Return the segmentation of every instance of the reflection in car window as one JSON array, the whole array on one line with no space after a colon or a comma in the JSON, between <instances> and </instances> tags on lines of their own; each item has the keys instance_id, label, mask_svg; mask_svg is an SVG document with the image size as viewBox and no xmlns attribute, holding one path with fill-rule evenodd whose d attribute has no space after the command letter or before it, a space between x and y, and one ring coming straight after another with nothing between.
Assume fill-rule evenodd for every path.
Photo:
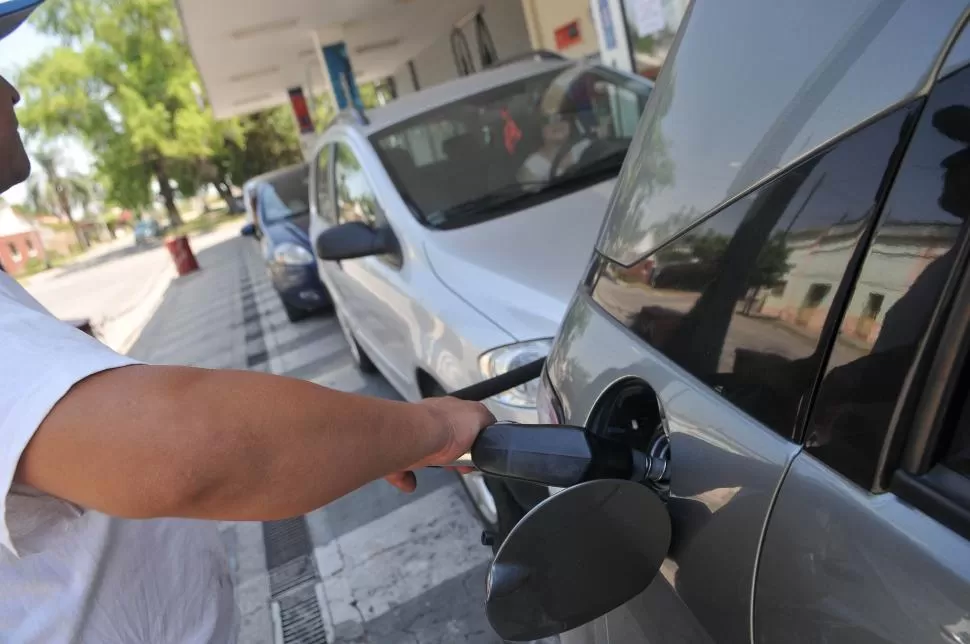
<instances>
[{"instance_id":1,"label":"reflection in car window","mask_svg":"<svg viewBox=\"0 0 970 644\"><path fill-rule=\"evenodd\" d=\"M965 25L948 53L947 58L941 68L940 77L946 76L969 64L970 64L970 29Z\"/></svg>"},{"instance_id":2,"label":"reflection in car window","mask_svg":"<svg viewBox=\"0 0 970 644\"><path fill-rule=\"evenodd\" d=\"M317 212L320 217L329 222L333 222L334 218L333 198L331 190L330 161L332 150L332 145L327 145L320 152L316 161L316 200Z\"/></svg>"},{"instance_id":3,"label":"reflection in car window","mask_svg":"<svg viewBox=\"0 0 970 644\"><path fill-rule=\"evenodd\" d=\"M813 0L693 2L683 36L658 80L657 101L650 101L630 154L638 162L626 164L597 248L606 256L627 266L668 241L676 217L684 224L698 221L713 209L855 125L914 96L927 82L944 42L966 8L966 0ZM744 45L724 47L725 38L745 33ZM642 231L639 238L624 234L629 227Z\"/></svg>"},{"instance_id":4,"label":"reflection in car window","mask_svg":"<svg viewBox=\"0 0 970 644\"><path fill-rule=\"evenodd\" d=\"M676 34L687 8L688 0L661 0L655 3L649 3L633 0L624 0L624 10L627 32L633 52L633 62L637 73L655 80L672 45Z\"/></svg>"},{"instance_id":5,"label":"reflection in car window","mask_svg":"<svg viewBox=\"0 0 970 644\"><path fill-rule=\"evenodd\" d=\"M274 176L266 180L258 189L258 203L265 223L275 223L293 216L305 214L309 211L309 171L308 166L304 164L288 172Z\"/></svg>"},{"instance_id":6,"label":"reflection in car window","mask_svg":"<svg viewBox=\"0 0 970 644\"><path fill-rule=\"evenodd\" d=\"M593 299L634 332L748 414L784 435L794 437L800 408L810 392L820 369L825 344L819 340L847 267L872 216L880 186L910 108L896 112L854 134L720 211L708 220L628 268L608 261L593 287Z\"/></svg>"},{"instance_id":7,"label":"reflection in car window","mask_svg":"<svg viewBox=\"0 0 970 644\"><path fill-rule=\"evenodd\" d=\"M376 227L380 224L379 217L379 206L375 195L364 173L359 161L350 147L344 143L337 143L335 150L336 158L334 188L336 194L338 217L340 223L355 221L363 222L372 227Z\"/></svg>"},{"instance_id":8,"label":"reflection in car window","mask_svg":"<svg viewBox=\"0 0 970 644\"><path fill-rule=\"evenodd\" d=\"M820 389L806 435L807 448L843 474L868 488L873 482L876 463L905 380L952 269L961 228L970 212L970 70L964 70L942 81L932 93L904 159L841 324L838 339Z\"/></svg>"},{"instance_id":9,"label":"reflection in car window","mask_svg":"<svg viewBox=\"0 0 970 644\"><path fill-rule=\"evenodd\" d=\"M512 197L537 193L559 181L557 188L572 179L577 187L594 175L617 174L649 94L650 83L625 77L603 68L572 64L477 94L430 111L375 134L370 137L397 188L420 217L431 226L447 228L480 221L482 213L497 213L494 201L482 200L491 196Z\"/></svg>"}]
</instances>

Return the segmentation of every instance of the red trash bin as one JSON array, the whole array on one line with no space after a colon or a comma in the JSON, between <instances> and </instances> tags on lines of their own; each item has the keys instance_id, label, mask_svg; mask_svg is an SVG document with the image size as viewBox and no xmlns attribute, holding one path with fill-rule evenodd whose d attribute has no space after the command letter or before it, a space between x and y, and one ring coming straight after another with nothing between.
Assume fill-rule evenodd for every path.
<instances>
[{"instance_id":1,"label":"red trash bin","mask_svg":"<svg viewBox=\"0 0 970 644\"><path fill-rule=\"evenodd\" d=\"M199 266L190 246L186 236L182 235L181 236L166 238L165 245L171 256L175 264L178 275L181 276L191 273L199 269Z\"/></svg>"}]
</instances>

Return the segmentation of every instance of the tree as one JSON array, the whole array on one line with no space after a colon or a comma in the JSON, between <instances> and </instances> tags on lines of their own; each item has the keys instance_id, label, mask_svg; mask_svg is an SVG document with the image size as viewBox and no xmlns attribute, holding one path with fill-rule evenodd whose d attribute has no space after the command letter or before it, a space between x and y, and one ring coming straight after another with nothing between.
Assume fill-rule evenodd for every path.
<instances>
[{"instance_id":1,"label":"tree","mask_svg":"<svg viewBox=\"0 0 970 644\"><path fill-rule=\"evenodd\" d=\"M222 156L216 155L216 162L233 181L236 185L240 185L250 178L284 166L300 162L303 158L299 143L298 133L288 104L240 118L242 140L240 144L227 144Z\"/></svg>"},{"instance_id":2,"label":"tree","mask_svg":"<svg viewBox=\"0 0 970 644\"><path fill-rule=\"evenodd\" d=\"M33 173L26 183L26 209L34 215L53 214L56 210L50 189L49 183L42 181L39 175Z\"/></svg>"},{"instance_id":3,"label":"tree","mask_svg":"<svg viewBox=\"0 0 970 644\"><path fill-rule=\"evenodd\" d=\"M37 12L34 25L43 33L57 37L63 44L30 63L19 75L18 83L24 98L21 121L27 130L53 137L65 134L76 134L91 148L109 200L123 207L140 208L152 202L151 179L155 180L173 225L182 223L175 201L176 187L172 185L177 165L210 157L227 137L241 137L237 122L218 123L209 108L199 104L192 88L197 82L197 74L181 36L177 14L171 0L76 0L44 4Z\"/></svg>"},{"instance_id":4,"label":"tree","mask_svg":"<svg viewBox=\"0 0 970 644\"><path fill-rule=\"evenodd\" d=\"M61 162L56 152L52 149L42 149L33 151L33 157L42 168L47 178L47 183L52 193L50 199L49 204L54 211L59 211L60 216L70 224L80 248L84 249L88 247L87 239L72 216L70 183L65 179L60 168Z\"/></svg>"}]
</instances>

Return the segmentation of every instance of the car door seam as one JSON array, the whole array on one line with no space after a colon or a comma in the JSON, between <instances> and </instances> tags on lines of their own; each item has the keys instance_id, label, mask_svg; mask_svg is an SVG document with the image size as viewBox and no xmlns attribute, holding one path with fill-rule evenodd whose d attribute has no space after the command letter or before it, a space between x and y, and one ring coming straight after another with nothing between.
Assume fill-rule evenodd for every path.
<instances>
[{"instance_id":1,"label":"car door seam","mask_svg":"<svg viewBox=\"0 0 970 644\"><path fill-rule=\"evenodd\" d=\"M749 638L750 644L755 644L755 604L758 576L761 560L770 519L782 488L796 459L803 451L803 447L800 444L786 463L773 492L766 511L754 558L749 604Z\"/></svg>"}]
</instances>

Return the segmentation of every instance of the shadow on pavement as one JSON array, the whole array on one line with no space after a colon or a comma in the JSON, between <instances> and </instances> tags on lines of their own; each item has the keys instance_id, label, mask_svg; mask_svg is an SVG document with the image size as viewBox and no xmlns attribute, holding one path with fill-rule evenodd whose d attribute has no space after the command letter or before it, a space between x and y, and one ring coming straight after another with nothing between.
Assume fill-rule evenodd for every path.
<instances>
[{"instance_id":1,"label":"shadow on pavement","mask_svg":"<svg viewBox=\"0 0 970 644\"><path fill-rule=\"evenodd\" d=\"M58 279L76 272L88 269L146 251L161 247L162 243L160 241L138 246L132 242L131 244L87 259L82 259L60 267L60 271L53 279Z\"/></svg>"}]
</instances>

